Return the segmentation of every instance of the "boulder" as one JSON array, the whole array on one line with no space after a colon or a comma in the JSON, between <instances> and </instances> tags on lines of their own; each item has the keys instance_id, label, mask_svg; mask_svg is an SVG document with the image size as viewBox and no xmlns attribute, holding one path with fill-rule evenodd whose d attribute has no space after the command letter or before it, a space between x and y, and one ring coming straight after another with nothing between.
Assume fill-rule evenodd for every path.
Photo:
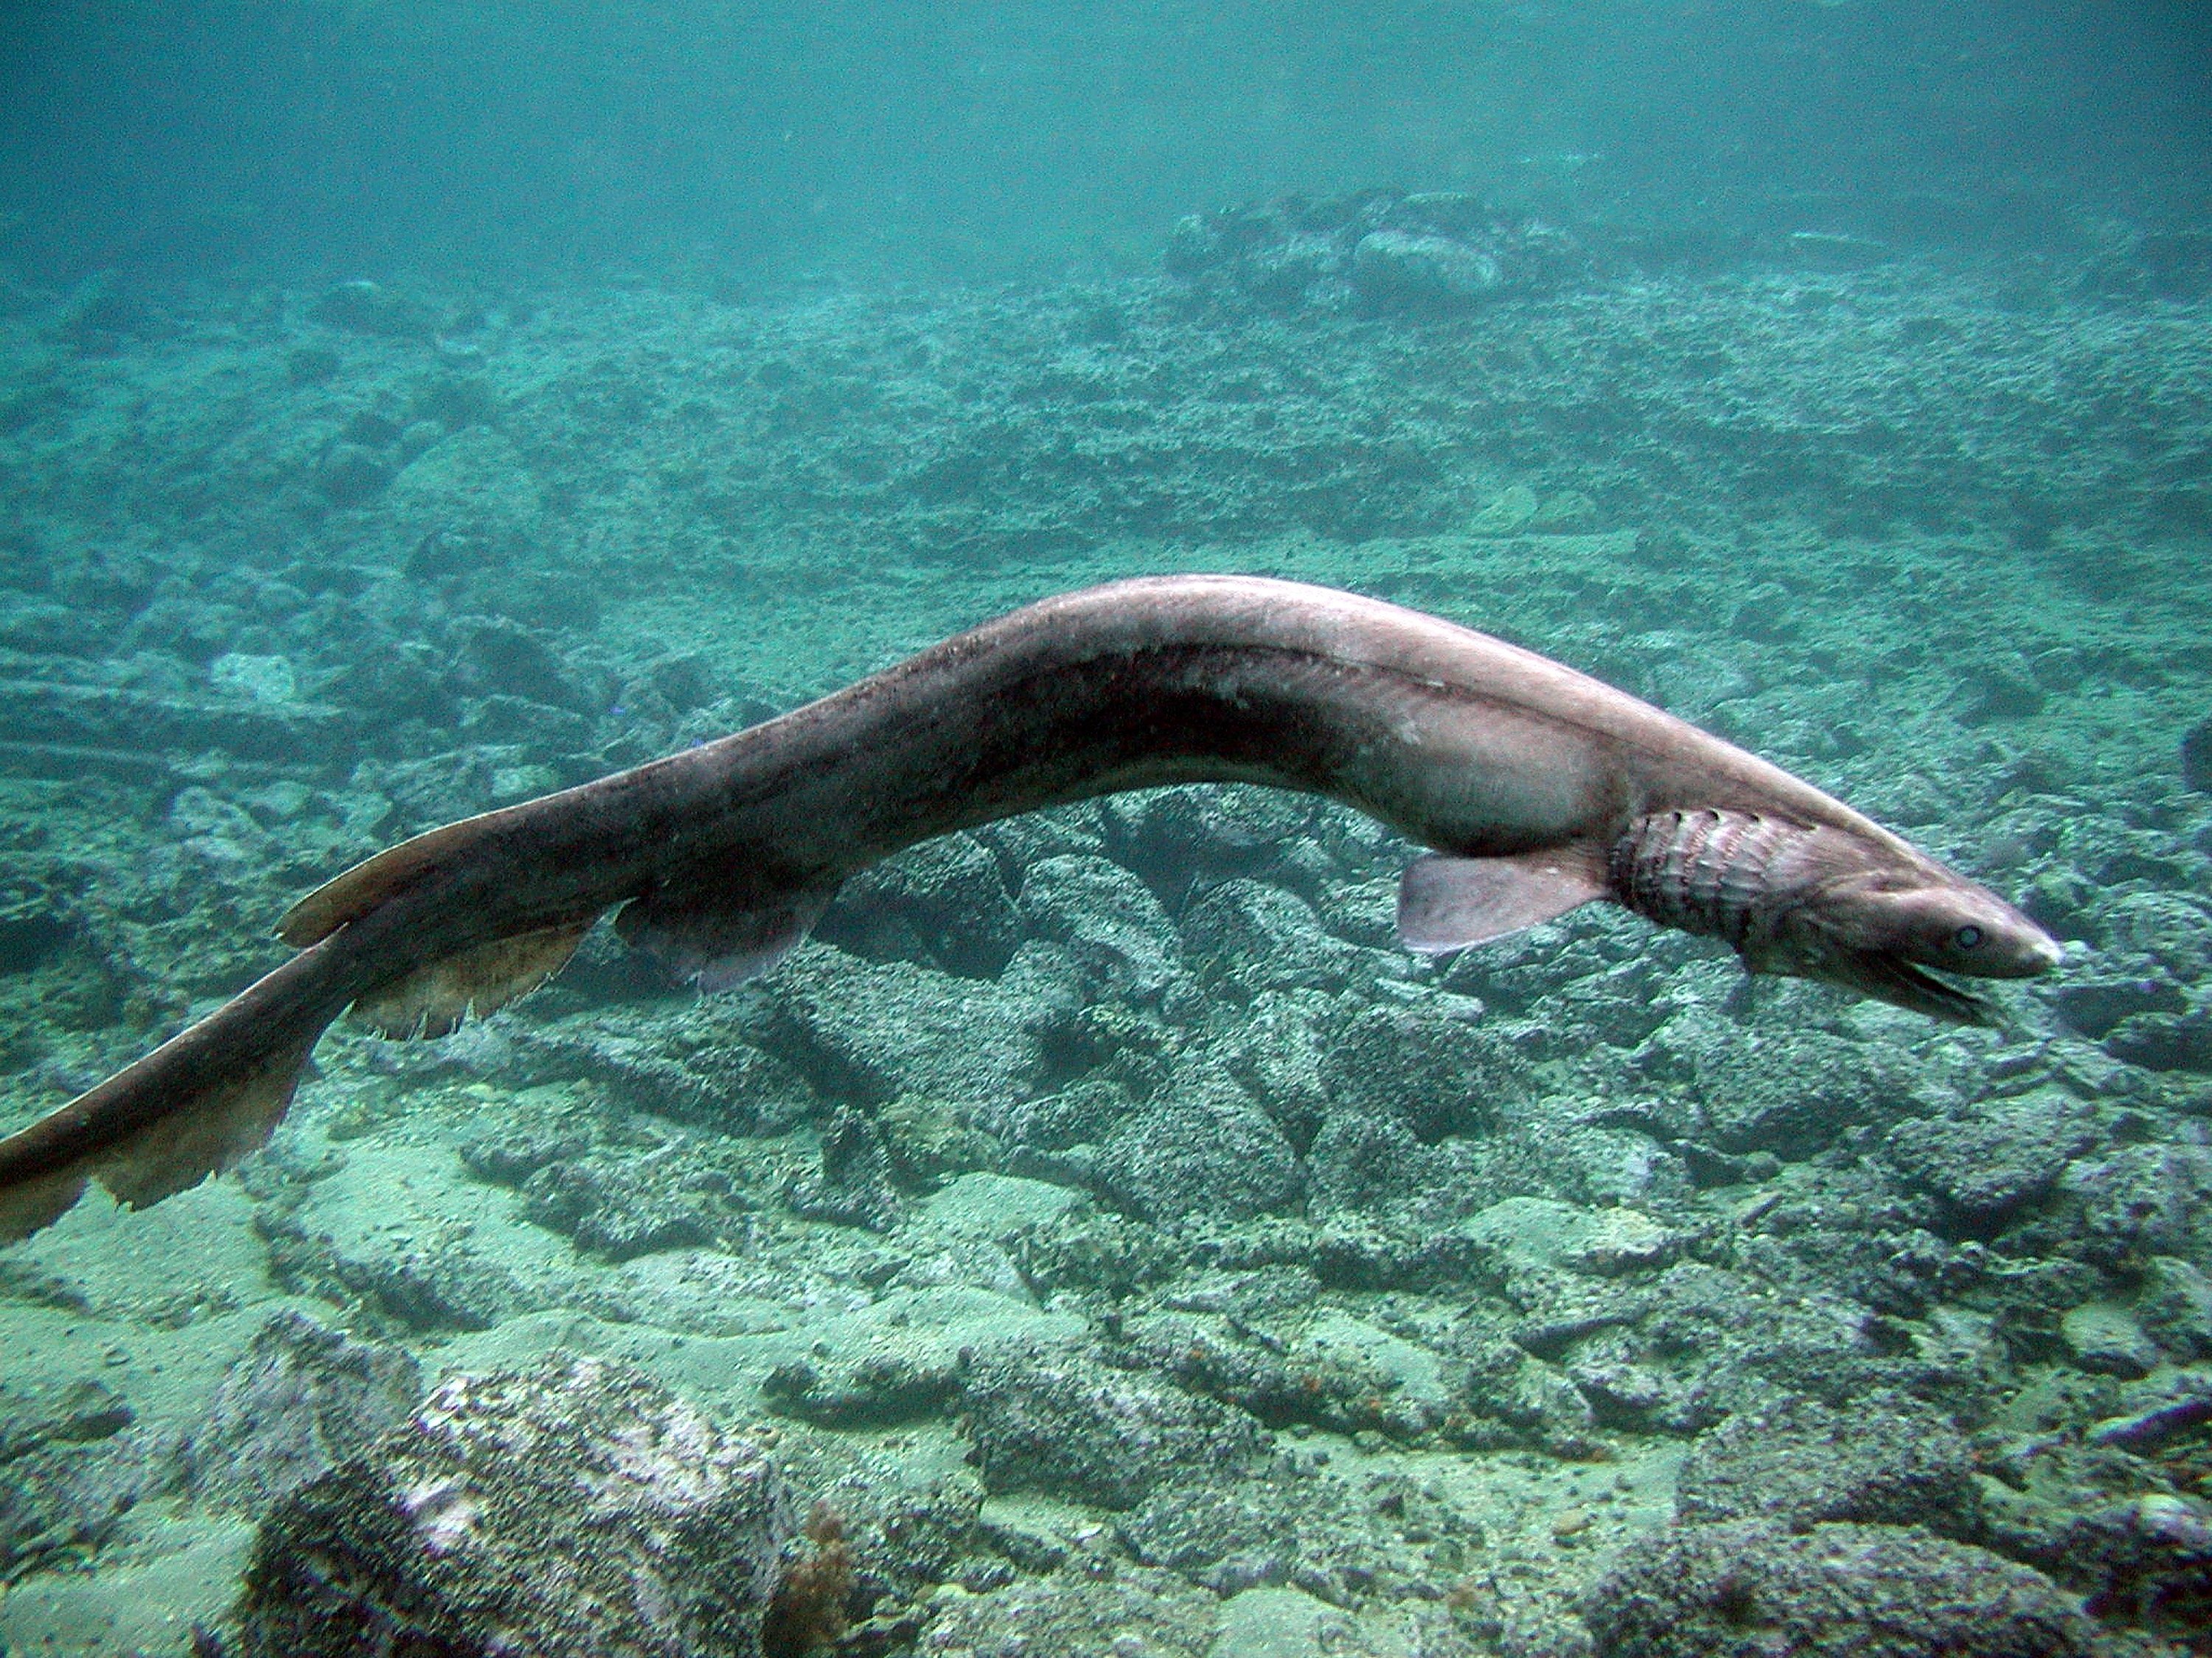
<instances>
[{"instance_id":1,"label":"boulder","mask_svg":"<svg viewBox=\"0 0 2212 1658\"><path fill-rule=\"evenodd\" d=\"M2044 1088L1969 1114L1947 1118L1911 1118L1892 1127L1883 1142L1890 1160L1909 1184L1938 1199L1960 1229L1983 1230L2048 1195L2068 1163L2095 1143L2098 1137L2093 1115L2058 1088Z\"/></svg>"},{"instance_id":2,"label":"boulder","mask_svg":"<svg viewBox=\"0 0 2212 1658\"><path fill-rule=\"evenodd\" d=\"M1018 900L1023 914L1040 934L1066 946L1081 969L1087 991L1144 999L1158 995L1180 972L1178 942L1172 922L1153 893L1134 874L1106 859L1085 855L1063 855L1047 859L1028 869Z\"/></svg>"},{"instance_id":3,"label":"boulder","mask_svg":"<svg viewBox=\"0 0 2212 1658\"><path fill-rule=\"evenodd\" d=\"M447 1379L400 1430L292 1494L261 1525L240 1608L240 1643L246 1658L354 1658L398 1650L471 1658L531 1652L666 1658L760 1658L763 1626L797 1529L780 1473L751 1439L725 1433L641 1374L595 1359L556 1359L531 1372Z\"/></svg>"},{"instance_id":4,"label":"boulder","mask_svg":"<svg viewBox=\"0 0 2212 1658\"><path fill-rule=\"evenodd\" d=\"M1163 1483L1201 1473L1208 1479L1257 1458L1266 1437L1250 1416L1150 1377L1113 1370L1085 1355L1010 1350L978 1355L963 1380L962 1398L975 1461L990 1494L1032 1489L1116 1510L1132 1509Z\"/></svg>"},{"instance_id":5,"label":"boulder","mask_svg":"<svg viewBox=\"0 0 2212 1658\"><path fill-rule=\"evenodd\" d=\"M195 1497L222 1509L256 1514L367 1449L380 1435L404 1422L421 1392L419 1368L411 1356L396 1346L360 1341L291 1310L273 1315L226 1373L200 1423L191 1430L179 1452L182 1481Z\"/></svg>"},{"instance_id":6,"label":"boulder","mask_svg":"<svg viewBox=\"0 0 2212 1658\"><path fill-rule=\"evenodd\" d=\"M1677 1491L1677 1516L1686 1522L1769 1517L1796 1528L1833 1520L1920 1526L1954 1538L1972 1539L1980 1531L1980 1504L1972 1448L1950 1422L1929 1407L1902 1395L1857 1402L1842 1411L1809 1399L1794 1399L1759 1412L1733 1418L1697 1442L1681 1467Z\"/></svg>"},{"instance_id":7,"label":"boulder","mask_svg":"<svg viewBox=\"0 0 2212 1658\"><path fill-rule=\"evenodd\" d=\"M1823 1523L1799 1534L1769 1521L1683 1527L1633 1551L1594 1586L1581 1608L1600 1658L1733 1658L1749 1653L1785 1653L1808 1658L2088 1658L2094 1629L2073 1600L2040 1573L1976 1548L1895 1527Z\"/></svg>"}]
</instances>

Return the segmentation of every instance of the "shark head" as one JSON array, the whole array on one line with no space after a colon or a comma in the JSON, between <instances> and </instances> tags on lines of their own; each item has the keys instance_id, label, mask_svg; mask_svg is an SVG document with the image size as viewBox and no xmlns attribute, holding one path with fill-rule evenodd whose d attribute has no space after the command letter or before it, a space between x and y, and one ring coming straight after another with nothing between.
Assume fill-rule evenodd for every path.
<instances>
[{"instance_id":1,"label":"shark head","mask_svg":"<svg viewBox=\"0 0 2212 1658\"><path fill-rule=\"evenodd\" d=\"M1660 812L1638 820L1608 853L1607 890L1620 902L1657 922L1724 939L1736 948L1748 970L1815 979L1941 1019L1981 1025L2002 1023L1993 1005L1949 981L1951 978L2018 979L2044 974L2062 959L2059 945L2033 920L1994 894L1899 841L1833 825L1815 826L1758 813L1711 810Z\"/></svg>"},{"instance_id":2,"label":"shark head","mask_svg":"<svg viewBox=\"0 0 2212 1658\"><path fill-rule=\"evenodd\" d=\"M1767 871L1773 896L1758 939L1743 946L1746 963L1755 971L1786 973L1829 982L1936 1018L1988 1026L2002 1023L1994 1005L1949 981L1951 978L2012 980L2039 976L2060 963L2062 948L2039 924L1996 895L1922 854L1905 854L1838 831L1821 829L1778 858Z\"/></svg>"}]
</instances>

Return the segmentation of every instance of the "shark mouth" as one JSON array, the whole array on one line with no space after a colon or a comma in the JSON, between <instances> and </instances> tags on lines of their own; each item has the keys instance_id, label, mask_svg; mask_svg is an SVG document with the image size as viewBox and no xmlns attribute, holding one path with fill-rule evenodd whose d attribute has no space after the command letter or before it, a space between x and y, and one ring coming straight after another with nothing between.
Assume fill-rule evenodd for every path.
<instances>
[{"instance_id":1,"label":"shark mouth","mask_svg":"<svg viewBox=\"0 0 2212 1658\"><path fill-rule=\"evenodd\" d=\"M1991 1001L1966 991L1911 963L1893 956L1869 952L1846 956L1824 963L1819 976L1838 985L1927 1016L1962 1024L1996 1028L2004 1023L2001 1011Z\"/></svg>"}]
</instances>

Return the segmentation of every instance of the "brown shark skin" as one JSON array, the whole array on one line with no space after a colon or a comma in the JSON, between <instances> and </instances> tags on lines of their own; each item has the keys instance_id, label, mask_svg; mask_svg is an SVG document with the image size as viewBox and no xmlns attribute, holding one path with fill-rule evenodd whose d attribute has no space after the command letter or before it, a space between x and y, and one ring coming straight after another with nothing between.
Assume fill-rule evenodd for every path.
<instances>
[{"instance_id":1,"label":"brown shark skin","mask_svg":"<svg viewBox=\"0 0 2212 1658\"><path fill-rule=\"evenodd\" d=\"M305 1042L354 999L419 967L490 941L586 918L634 899L646 914L713 900L730 908L771 907L933 836L1055 804L1154 785L1205 780L1256 783L1323 794L1355 807L1438 853L1479 857L1557 848L1589 859L1602 881L1607 847L1652 812L1718 811L1770 817L1834 834L1869 865L2004 906L1841 802L1744 750L1547 658L1429 616L1323 588L1245 576L1181 576L1126 581L1054 598L989 623L788 714L678 755L437 830L340 878L295 908L281 932L302 952L186 1032L0 1145L0 1195L96 1157L185 1108L198 1093ZM2037 947L1990 975L2021 977L2057 959Z\"/></svg>"}]
</instances>

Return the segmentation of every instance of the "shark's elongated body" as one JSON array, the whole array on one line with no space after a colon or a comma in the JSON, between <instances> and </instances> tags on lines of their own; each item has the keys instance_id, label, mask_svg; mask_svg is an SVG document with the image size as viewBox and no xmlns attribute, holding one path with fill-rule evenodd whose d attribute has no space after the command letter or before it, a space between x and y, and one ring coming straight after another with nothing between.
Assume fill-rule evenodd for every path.
<instances>
[{"instance_id":1,"label":"shark's elongated body","mask_svg":"<svg viewBox=\"0 0 2212 1658\"><path fill-rule=\"evenodd\" d=\"M803 935L843 878L890 853L935 835L1042 807L1136 787L1196 780L1246 781L1325 794L1364 811L1437 853L1409 869L1400 900L1401 935L1416 950L1452 950L1607 898L1663 923L1726 938L1752 969L1819 976L1947 1018L1979 1020L1983 1005L1920 968L2006 978L2043 972L2057 950L2027 918L1807 782L1646 704L1537 654L1425 615L1324 589L1254 578L1196 576L1133 580L1059 597L994 621L789 714L665 759L428 833L373 858L301 901L278 930L301 952L211 1016L0 1146L0 1237L25 1236L63 1212L94 1176L126 1202L143 1205L194 1183L266 1140L321 1029L348 1005L386 1035L437 1035L544 981L597 918L619 905L618 929L709 987L762 972Z\"/></svg>"}]
</instances>

